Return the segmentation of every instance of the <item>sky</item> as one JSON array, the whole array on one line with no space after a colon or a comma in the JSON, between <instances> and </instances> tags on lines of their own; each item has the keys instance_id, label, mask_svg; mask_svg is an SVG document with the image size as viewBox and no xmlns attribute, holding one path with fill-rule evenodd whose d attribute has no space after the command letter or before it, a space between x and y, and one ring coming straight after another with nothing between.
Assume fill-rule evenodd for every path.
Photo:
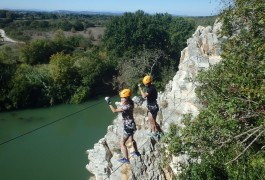
<instances>
[{"instance_id":1,"label":"sky","mask_svg":"<svg viewBox=\"0 0 265 180\"><path fill-rule=\"evenodd\" d=\"M210 16L215 15L219 12L220 8L219 0L1 0L0 5L0 9L13 9L36 10L46 10L50 11L57 10L85 11L106 12L134 12L138 10L143 10L144 12L152 14L157 13L168 13L174 15L202 16Z\"/></svg>"}]
</instances>

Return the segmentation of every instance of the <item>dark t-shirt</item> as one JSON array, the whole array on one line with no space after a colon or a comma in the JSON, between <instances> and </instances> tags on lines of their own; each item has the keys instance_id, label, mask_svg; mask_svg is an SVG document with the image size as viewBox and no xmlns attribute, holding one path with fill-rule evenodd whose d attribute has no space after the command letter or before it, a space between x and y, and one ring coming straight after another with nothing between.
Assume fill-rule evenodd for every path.
<instances>
[{"instance_id":1,"label":"dark t-shirt","mask_svg":"<svg viewBox=\"0 0 265 180\"><path fill-rule=\"evenodd\" d=\"M154 85L151 85L147 88L146 93L148 93L147 99L147 103L148 105L152 105L157 104L157 100L156 102L157 96L157 91Z\"/></svg>"}]
</instances>

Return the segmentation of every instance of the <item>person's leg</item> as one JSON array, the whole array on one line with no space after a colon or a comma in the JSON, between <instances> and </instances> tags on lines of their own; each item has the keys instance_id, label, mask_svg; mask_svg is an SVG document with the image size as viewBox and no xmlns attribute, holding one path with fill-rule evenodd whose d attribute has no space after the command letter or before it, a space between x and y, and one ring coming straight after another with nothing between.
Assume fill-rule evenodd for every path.
<instances>
[{"instance_id":1,"label":"person's leg","mask_svg":"<svg viewBox=\"0 0 265 180\"><path fill-rule=\"evenodd\" d=\"M162 130L160 126L156 121L157 114L154 114L153 117L155 124L156 129L158 132L162 132Z\"/></svg>"},{"instance_id":2,"label":"person's leg","mask_svg":"<svg viewBox=\"0 0 265 180\"><path fill-rule=\"evenodd\" d=\"M133 135L129 137L129 140L132 142L133 146L135 152L138 152L138 150L136 142L133 137Z\"/></svg>"},{"instance_id":3,"label":"person's leg","mask_svg":"<svg viewBox=\"0 0 265 180\"><path fill-rule=\"evenodd\" d=\"M148 112L148 117L150 124L151 128L151 132L154 133L156 133L156 124L155 119L154 119L152 114L150 113L152 112Z\"/></svg>"},{"instance_id":4,"label":"person's leg","mask_svg":"<svg viewBox=\"0 0 265 180\"><path fill-rule=\"evenodd\" d=\"M128 159L128 152L127 148L125 144L129 137L130 136L122 136L120 142L121 150L123 154L124 158Z\"/></svg>"},{"instance_id":5,"label":"person's leg","mask_svg":"<svg viewBox=\"0 0 265 180\"><path fill-rule=\"evenodd\" d=\"M142 156L141 155L138 151L137 145L136 142L133 137L133 133L129 138L133 144L134 151L130 153L130 154L138 156Z\"/></svg>"}]
</instances>

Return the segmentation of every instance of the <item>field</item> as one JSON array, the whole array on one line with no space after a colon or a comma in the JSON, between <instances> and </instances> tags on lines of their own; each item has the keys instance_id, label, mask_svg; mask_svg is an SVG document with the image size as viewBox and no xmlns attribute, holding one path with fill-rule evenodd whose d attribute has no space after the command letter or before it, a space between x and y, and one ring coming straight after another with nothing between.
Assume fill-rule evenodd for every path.
<instances>
[{"instance_id":1,"label":"field","mask_svg":"<svg viewBox=\"0 0 265 180\"><path fill-rule=\"evenodd\" d=\"M106 27L90 27L82 31L77 31L73 32L69 31L63 31L65 37L76 36L82 36L85 38L89 38L91 39L93 44L98 44L100 39L103 35L105 28ZM26 30L22 33L26 36L28 36L32 39L31 40L37 39L41 39L45 38L52 39L54 38L54 35L55 31L46 31L30 30Z\"/></svg>"}]
</instances>

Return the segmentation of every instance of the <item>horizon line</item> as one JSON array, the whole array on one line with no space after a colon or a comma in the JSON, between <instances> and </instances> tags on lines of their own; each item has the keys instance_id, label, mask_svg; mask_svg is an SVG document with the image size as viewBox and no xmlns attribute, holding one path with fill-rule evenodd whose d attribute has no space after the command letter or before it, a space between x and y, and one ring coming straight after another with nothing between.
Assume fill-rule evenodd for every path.
<instances>
[{"instance_id":1,"label":"horizon line","mask_svg":"<svg viewBox=\"0 0 265 180\"><path fill-rule=\"evenodd\" d=\"M69 10L63 9L51 10L33 9L26 9L8 8L1 8L0 10L18 11L24 11L47 12L65 11L72 12L84 12L97 14L96 13L102 14L106 13L111 14L122 14L130 12L128 13L133 13L140 10L148 14L154 15L155 14L169 14L173 16L193 17L204 17L217 16L217 14L215 15L184 15L176 14L165 12L154 12L150 13L140 9L139 10L131 11L114 11L94 10Z\"/></svg>"}]
</instances>

